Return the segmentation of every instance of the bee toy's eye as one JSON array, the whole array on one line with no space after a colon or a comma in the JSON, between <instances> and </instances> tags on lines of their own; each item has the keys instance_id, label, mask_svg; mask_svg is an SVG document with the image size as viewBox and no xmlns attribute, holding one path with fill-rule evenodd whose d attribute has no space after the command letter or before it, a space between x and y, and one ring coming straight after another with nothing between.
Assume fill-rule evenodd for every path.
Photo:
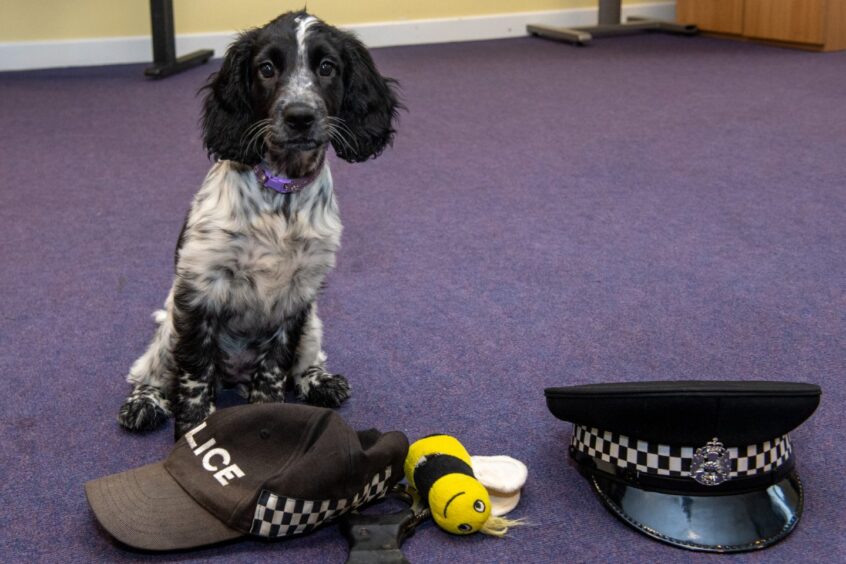
<instances>
[{"instance_id":1,"label":"bee toy's eye","mask_svg":"<svg viewBox=\"0 0 846 564\"><path fill-rule=\"evenodd\" d=\"M472 532L472 527L468 524L464 523L459 525L458 526L458 530L462 532Z\"/></svg>"},{"instance_id":2,"label":"bee toy's eye","mask_svg":"<svg viewBox=\"0 0 846 564\"><path fill-rule=\"evenodd\" d=\"M259 67L259 71L261 75L265 78L269 78L273 76L275 72L274 66L269 62L263 62Z\"/></svg>"},{"instance_id":3,"label":"bee toy's eye","mask_svg":"<svg viewBox=\"0 0 846 564\"><path fill-rule=\"evenodd\" d=\"M485 503L481 500L476 500L474 504L474 510L480 513L482 513L485 511L486 507Z\"/></svg>"}]
</instances>

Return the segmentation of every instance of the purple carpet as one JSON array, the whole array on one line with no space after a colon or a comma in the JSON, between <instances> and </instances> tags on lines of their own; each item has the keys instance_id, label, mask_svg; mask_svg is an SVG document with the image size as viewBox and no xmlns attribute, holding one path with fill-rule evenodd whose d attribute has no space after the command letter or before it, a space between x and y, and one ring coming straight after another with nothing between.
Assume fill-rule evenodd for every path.
<instances>
[{"instance_id":1,"label":"purple carpet","mask_svg":"<svg viewBox=\"0 0 846 564\"><path fill-rule=\"evenodd\" d=\"M543 387L607 381L661 379L774 379L819 383L825 392L818 412L792 435L807 495L803 520L788 540L762 553L728 557L735 562L819 561L846 554L846 451L842 444L846 387L846 53L819 54L704 38L644 36L601 40L586 49L527 39L376 50L381 71L402 81L406 106L394 148L373 162L356 165L332 162L345 229L342 249L320 305L331 368L348 376L355 394L339 412L354 426L404 431L412 440L433 432L455 433L473 454L508 454L526 462L531 474L515 516L530 522L504 539L451 537L427 523L403 547L411 562L656 562L720 560L660 545L630 530L606 512L565 458L571 426L552 417L545 406ZM188 204L209 165L199 137L197 90L219 62L161 81L144 80L141 65L0 74L0 283L0 372L2 379L0 558L3 562L232 561L284 558L288 563L343 562L347 545L334 525L306 537L273 543L250 540L166 556L132 552L116 545L96 523L83 496L84 481L162 459L172 446L172 427L147 435L128 435L114 420L128 387L123 378L152 335L151 312L161 306L171 282L173 249Z\"/></svg>"}]
</instances>

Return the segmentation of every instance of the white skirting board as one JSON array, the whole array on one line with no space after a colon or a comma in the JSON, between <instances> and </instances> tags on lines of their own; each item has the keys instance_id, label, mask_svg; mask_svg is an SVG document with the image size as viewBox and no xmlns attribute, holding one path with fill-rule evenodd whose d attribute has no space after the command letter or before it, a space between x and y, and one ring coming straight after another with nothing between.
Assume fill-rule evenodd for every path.
<instances>
[{"instance_id":1,"label":"white skirting board","mask_svg":"<svg viewBox=\"0 0 846 564\"><path fill-rule=\"evenodd\" d=\"M342 27L354 32L370 47L469 41L526 36L526 24L537 24L557 26L582 26L596 24L597 8L577 8L552 11L513 13L455 18L397 21L350 25ZM0 71L149 62L152 60L152 42L149 36L122 37L14 42L0 42ZM233 32L176 34L177 56L208 47L215 50L215 57L221 57L237 34ZM675 2L658 2L643 4L627 5L623 7L623 17L635 15L672 21L675 16Z\"/></svg>"}]
</instances>

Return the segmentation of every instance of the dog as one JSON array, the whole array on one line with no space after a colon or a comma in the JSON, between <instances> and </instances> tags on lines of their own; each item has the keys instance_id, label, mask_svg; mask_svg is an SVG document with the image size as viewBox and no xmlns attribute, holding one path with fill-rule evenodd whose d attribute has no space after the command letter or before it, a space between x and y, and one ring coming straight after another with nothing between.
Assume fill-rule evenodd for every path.
<instances>
[{"instance_id":1,"label":"dog","mask_svg":"<svg viewBox=\"0 0 846 564\"><path fill-rule=\"evenodd\" d=\"M177 241L174 282L162 309L153 315L159 325L146 352L132 364L127 380L134 388L120 409L117 421L126 429L143 432L158 427L173 415L177 439L212 413L216 394L223 388L234 388L250 402L283 402L287 388L292 386L300 399L315 405L337 407L350 396L350 385L342 375L328 372L316 302L326 274L334 266L342 229L326 154L330 146L341 159L357 163L377 156L392 142L399 108L398 82L380 75L367 49L355 36L331 26L304 11L285 13L263 27L243 32L227 50L221 68L205 85L202 124L204 145L215 162L195 196Z\"/></svg>"}]
</instances>

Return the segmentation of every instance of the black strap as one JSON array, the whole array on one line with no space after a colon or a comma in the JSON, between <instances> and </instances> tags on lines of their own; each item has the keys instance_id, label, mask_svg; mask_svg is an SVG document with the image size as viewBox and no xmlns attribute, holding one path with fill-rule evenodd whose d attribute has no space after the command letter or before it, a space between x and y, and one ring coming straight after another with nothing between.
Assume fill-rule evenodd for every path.
<instances>
[{"instance_id":1,"label":"black strap","mask_svg":"<svg viewBox=\"0 0 846 564\"><path fill-rule=\"evenodd\" d=\"M414 512L414 500L405 487L397 485L389 492L389 496L399 499L410 506L397 512L384 514L361 514L355 511L345 516L340 523L340 530L348 538L350 551L346 564L410 564L401 551L401 546L404 540L413 534L416 527L431 515L427 507Z\"/></svg>"}]
</instances>

